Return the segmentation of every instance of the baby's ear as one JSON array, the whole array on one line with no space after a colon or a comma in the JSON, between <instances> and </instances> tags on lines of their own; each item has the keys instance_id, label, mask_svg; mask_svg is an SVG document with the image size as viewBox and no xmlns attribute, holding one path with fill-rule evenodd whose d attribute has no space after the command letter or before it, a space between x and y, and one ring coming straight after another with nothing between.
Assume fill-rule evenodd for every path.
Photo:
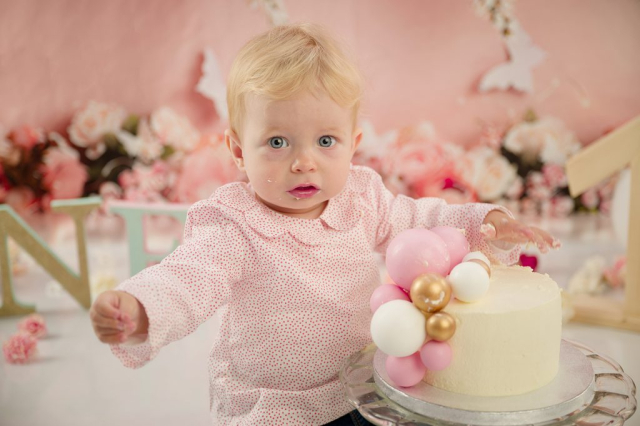
<instances>
[{"instance_id":1,"label":"baby's ear","mask_svg":"<svg viewBox=\"0 0 640 426\"><path fill-rule=\"evenodd\" d=\"M225 143L231 154L233 159L239 170L245 171L243 154L241 142L239 138L235 132L231 129L227 129L224 133L225 137Z\"/></svg>"},{"instance_id":2,"label":"baby's ear","mask_svg":"<svg viewBox=\"0 0 640 426\"><path fill-rule=\"evenodd\" d=\"M352 156L356 151L357 149L360 144L362 138L363 132L361 128L356 128L353 133L353 142L354 142L352 150Z\"/></svg>"}]
</instances>

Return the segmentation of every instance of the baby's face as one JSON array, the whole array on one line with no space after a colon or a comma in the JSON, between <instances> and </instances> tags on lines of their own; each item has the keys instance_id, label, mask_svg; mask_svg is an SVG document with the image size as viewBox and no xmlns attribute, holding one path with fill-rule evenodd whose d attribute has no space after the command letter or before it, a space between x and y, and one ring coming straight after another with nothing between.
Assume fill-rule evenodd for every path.
<instances>
[{"instance_id":1,"label":"baby's face","mask_svg":"<svg viewBox=\"0 0 640 426\"><path fill-rule=\"evenodd\" d=\"M324 93L317 97L309 92L304 92L291 99L275 101L256 95L249 95L246 101L246 112L243 123L241 140L231 131L226 132L226 141L238 166L246 172L258 199L272 209L286 215L305 218L317 218L323 211L329 199L340 193L345 185L350 168L350 162L363 134L359 129L354 130L351 110L340 106Z\"/></svg>"}]
</instances>

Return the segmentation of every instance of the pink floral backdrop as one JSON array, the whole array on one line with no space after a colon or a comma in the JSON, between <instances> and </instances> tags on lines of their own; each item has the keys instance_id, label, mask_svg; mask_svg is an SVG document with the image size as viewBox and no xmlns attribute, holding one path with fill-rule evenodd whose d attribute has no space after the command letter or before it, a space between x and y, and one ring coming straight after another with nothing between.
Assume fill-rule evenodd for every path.
<instances>
[{"instance_id":1,"label":"pink floral backdrop","mask_svg":"<svg viewBox=\"0 0 640 426\"><path fill-rule=\"evenodd\" d=\"M350 47L368 80L362 114L363 144L354 161L377 169L393 192L416 196L441 196L452 202L481 201L501 203L519 213L561 217L578 210L608 211L615 177L577 199L569 198L563 166L570 155L640 112L640 57L636 54L640 46L640 3L632 0L525 0L413 1L399 2L356 0L322 2L275 0L224 1L184 0L90 2L80 9L70 1L0 0L0 94L0 201L12 205L21 215L48 210L50 200L100 194L106 199L192 203L226 182L244 178L232 166L220 135L225 126L224 77L238 48L250 37L280 22L313 21L325 25Z\"/></svg>"},{"instance_id":2,"label":"pink floral backdrop","mask_svg":"<svg viewBox=\"0 0 640 426\"><path fill-rule=\"evenodd\" d=\"M207 197L218 187L226 183L245 179L232 162L220 133L202 133L187 120L166 106L154 110L148 118L130 114L119 106L93 101L75 113L67 129L68 139L59 133L26 126L17 127L0 139L0 202L8 203L22 215L47 211L51 200L100 194L105 200L122 199L140 202L173 202L189 204ZM582 147L577 138L559 119L550 117L539 118L530 110L523 119L505 128L487 126L471 144L461 145L438 137L433 124L428 122L378 135L370 122L363 121L363 143L353 159L355 163L369 166L379 172L391 192L417 197L442 197L451 203L480 202L498 203L522 214L563 217L577 210L609 211L615 177L575 199L569 197L564 166L567 159Z\"/></svg>"}]
</instances>

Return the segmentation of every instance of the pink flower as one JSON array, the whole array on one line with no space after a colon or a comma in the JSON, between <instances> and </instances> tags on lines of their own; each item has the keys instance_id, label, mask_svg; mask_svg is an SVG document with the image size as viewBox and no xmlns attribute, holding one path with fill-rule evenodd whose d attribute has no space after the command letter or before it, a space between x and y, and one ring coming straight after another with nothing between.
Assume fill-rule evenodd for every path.
<instances>
[{"instance_id":1,"label":"pink flower","mask_svg":"<svg viewBox=\"0 0 640 426\"><path fill-rule=\"evenodd\" d=\"M72 122L68 129L69 136L75 145L87 148L86 154L89 159L97 159L106 149L103 140L104 135L108 133L117 133L126 117L126 111L122 108L115 106L91 101L85 109L80 111L74 115Z\"/></svg>"},{"instance_id":2,"label":"pink flower","mask_svg":"<svg viewBox=\"0 0 640 426\"><path fill-rule=\"evenodd\" d=\"M531 172L527 177L527 195L532 199L537 201L541 201L550 199L552 195L552 190L542 173L536 172Z\"/></svg>"},{"instance_id":3,"label":"pink flower","mask_svg":"<svg viewBox=\"0 0 640 426\"><path fill-rule=\"evenodd\" d=\"M35 195L31 189L24 187L15 187L8 190L5 200L7 205L11 206L14 211L20 216L25 217L36 211L38 207Z\"/></svg>"},{"instance_id":4,"label":"pink flower","mask_svg":"<svg viewBox=\"0 0 640 426\"><path fill-rule=\"evenodd\" d=\"M36 144L41 143L44 139L44 134L40 131L33 128L27 125L23 125L14 130L10 133L9 137L13 142L17 146L25 150L31 150Z\"/></svg>"},{"instance_id":5,"label":"pink flower","mask_svg":"<svg viewBox=\"0 0 640 426\"><path fill-rule=\"evenodd\" d=\"M226 147L221 143L217 145L210 144L202 146L197 150L187 156L184 160L181 171L173 188L170 198L173 202L188 203L193 203L199 200L207 198L220 186L240 179L244 176L239 172L228 153Z\"/></svg>"},{"instance_id":6,"label":"pink flower","mask_svg":"<svg viewBox=\"0 0 640 426\"><path fill-rule=\"evenodd\" d=\"M610 268L606 268L603 273L604 277L609 284L614 288L623 286L625 282L626 278L627 260L626 256L621 256L623 257L618 258L614 264Z\"/></svg>"},{"instance_id":7,"label":"pink flower","mask_svg":"<svg viewBox=\"0 0 640 426\"><path fill-rule=\"evenodd\" d=\"M458 175L457 171L450 163L446 168L442 168L435 173L425 174L423 178L413 183L411 187L413 191L412 196L420 198L423 197L437 197L442 198L450 204L460 204L477 201L476 195L472 188L465 181L462 177Z\"/></svg>"},{"instance_id":8,"label":"pink flower","mask_svg":"<svg viewBox=\"0 0 640 426\"><path fill-rule=\"evenodd\" d=\"M30 335L36 338L41 338L47 334L47 328L44 319L41 315L35 314L31 314L20 322L18 326L19 331Z\"/></svg>"},{"instance_id":9,"label":"pink flower","mask_svg":"<svg viewBox=\"0 0 640 426\"><path fill-rule=\"evenodd\" d=\"M478 143L478 145L490 148L493 150L499 149L503 138L503 133L497 125L490 124L483 127Z\"/></svg>"},{"instance_id":10,"label":"pink flower","mask_svg":"<svg viewBox=\"0 0 640 426\"><path fill-rule=\"evenodd\" d=\"M598 206L599 200L598 194L596 188L591 188L582 194L580 199L582 203L587 209L592 210Z\"/></svg>"},{"instance_id":11,"label":"pink flower","mask_svg":"<svg viewBox=\"0 0 640 426\"><path fill-rule=\"evenodd\" d=\"M552 215L555 217L561 217L559 218L567 217L571 213L572 213L575 205L574 201L571 197L567 196L557 196L552 199Z\"/></svg>"},{"instance_id":12,"label":"pink flower","mask_svg":"<svg viewBox=\"0 0 640 426\"><path fill-rule=\"evenodd\" d=\"M553 188L565 187L568 183L566 175L563 167L557 164L548 163L542 166L542 173L548 184Z\"/></svg>"},{"instance_id":13,"label":"pink flower","mask_svg":"<svg viewBox=\"0 0 640 426\"><path fill-rule=\"evenodd\" d=\"M37 352L37 339L29 334L23 333L19 333L11 336L8 340L3 343L3 351L5 360L9 363L14 364L24 364L32 360L35 356Z\"/></svg>"},{"instance_id":14,"label":"pink flower","mask_svg":"<svg viewBox=\"0 0 640 426\"><path fill-rule=\"evenodd\" d=\"M46 153L42 169L44 186L50 193L52 199L70 199L79 197L83 194L84 185L88 178L88 174L85 167L77 159L58 148L51 148Z\"/></svg>"},{"instance_id":15,"label":"pink flower","mask_svg":"<svg viewBox=\"0 0 640 426\"><path fill-rule=\"evenodd\" d=\"M530 267L533 271L537 271L538 260L537 256L533 255L529 255L522 253L524 254L521 254L519 259L519 263L521 266Z\"/></svg>"}]
</instances>

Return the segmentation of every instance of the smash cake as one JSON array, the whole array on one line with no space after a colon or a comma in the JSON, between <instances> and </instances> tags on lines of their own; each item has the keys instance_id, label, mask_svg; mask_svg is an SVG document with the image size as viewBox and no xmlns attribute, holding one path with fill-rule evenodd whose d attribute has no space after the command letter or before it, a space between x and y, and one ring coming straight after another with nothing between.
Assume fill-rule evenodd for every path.
<instances>
[{"instance_id":1,"label":"smash cake","mask_svg":"<svg viewBox=\"0 0 640 426\"><path fill-rule=\"evenodd\" d=\"M562 315L560 288L549 276L533 272L529 267L490 265L489 259L480 252L470 252L467 240L458 229L446 227L430 229L411 229L399 234L389 245L386 259L387 269L393 283L379 286L371 297L372 318L371 325L372 338L380 351L386 354L385 369L389 379L399 388L410 389L423 382L436 388L459 394L486 397L504 397L524 394L541 388L553 381L559 371Z\"/></svg>"}]
</instances>

